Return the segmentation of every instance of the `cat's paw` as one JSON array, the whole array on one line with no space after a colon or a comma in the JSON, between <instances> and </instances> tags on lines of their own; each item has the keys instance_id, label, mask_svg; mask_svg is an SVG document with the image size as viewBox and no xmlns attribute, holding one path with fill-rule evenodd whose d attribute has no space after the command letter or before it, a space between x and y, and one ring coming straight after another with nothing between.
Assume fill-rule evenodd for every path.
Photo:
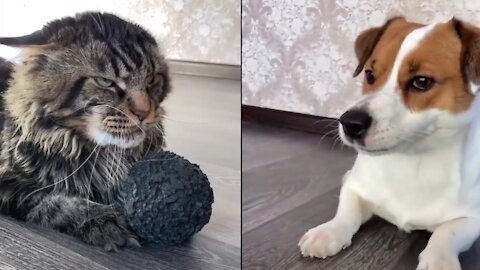
<instances>
[{"instance_id":1,"label":"cat's paw","mask_svg":"<svg viewBox=\"0 0 480 270\"><path fill-rule=\"evenodd\" d=\"M93 219L87 222L81 227L80 233L81 239L90 244L98 246L103 246L106 251L113 251L117 252L118 248L126 246L129 247L140 247L137 237L128 230L124 217L118 214L113 214Z\"/></svg>"},{"instance_id":2,"label":"cat's paw","mask_svg":"<svg viewBox=\"0 0 480 270\"><path fill-rule=\"evenodd\" d=\"M457 255L449 251L440 249L432 248L427 246L427 247L419 256L419 263L416 270L461 270L460 262Z\"/></svg>"},{"instance_id":3,"label":"cat's paw","mask_svg":"<svg viewBox=\"0 0 480 270\"><path fill-rule=\"evenodd\" d=\"M313 228L306 232L300 240L298 244L300 248L302 255L306 257L310 257L325 258L329 256L333 256L343 249L349 246L351 242L352 235L348 234L343 230L336 226L331 221Z\"/></svg>"}]
</instances>

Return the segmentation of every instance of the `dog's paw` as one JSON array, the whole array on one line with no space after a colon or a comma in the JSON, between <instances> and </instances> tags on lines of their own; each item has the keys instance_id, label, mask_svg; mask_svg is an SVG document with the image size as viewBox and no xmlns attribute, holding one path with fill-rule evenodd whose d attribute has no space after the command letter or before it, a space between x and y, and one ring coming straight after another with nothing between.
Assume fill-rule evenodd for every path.
<instances>
[{"instance_id":1,"label":"dog's paw","mask_svg":"<svg viewBox=\"0 0 480 270\"><path fill-rule=\"evenodd\" d=\"M306 257L315 257L324 259L329 256L333 256L343 249L349 246L351 242L352 235L346 234L345 230L341 230L340 228L336 227L334 223L330 222L326 223L318 226L307 231L304 235L300 240L298 244L300 248L302 255Z\"/></svg>"},{"instance_id":2,"label":"dog's paw","mask_svg":"<svg viewBox=\"0 0 480 270\"><path fill-rule=\"evenodd\" d=\"M120 215L107 215L100 218L94 219L84 224L81 229L81 238L87 243L98 246L103 246L106 251L113 251L117 252L118 248L126 246L129 247L141 247L137 239L127 228L126 220Z\"/></svg>"},{"instance_id":3,"label":"dog's paw","mask_svg":"<svg viewBox=\"0 0 480 270\"><path fill-rule=\"evenodd\" d=\"M419 263L416 270L461 270L460 262L459 261L458 256L448 251L444 251L436 250L427 247L419 256Z\"/></svg>"}]
</instances>

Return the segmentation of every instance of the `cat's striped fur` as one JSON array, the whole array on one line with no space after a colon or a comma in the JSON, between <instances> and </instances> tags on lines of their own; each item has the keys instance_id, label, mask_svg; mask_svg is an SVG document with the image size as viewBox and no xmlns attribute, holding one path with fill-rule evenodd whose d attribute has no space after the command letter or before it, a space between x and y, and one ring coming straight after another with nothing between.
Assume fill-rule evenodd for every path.
<instances>
[{"instance_id":1,"label":"cat's striped fur","mask_svg":"<svg viewBox=\"0 0 480 270\"><path fill-rule=\"evenodd\" d=\"M0 38L0 44L22 48L23 64L14 65L0 60L0 86L2 94L2 127L0 144L0 212L31 222L39 223L78 237L91 244L104 246L108 250L116 250L118 246L139 244L130 232L123 216L115 204L118 196L118 190L125 178L132 163L151 152L160 151L163 146L162 110L160 105L170 90L167 66L153 37L140 27L110 14L89 12L51 22L41 30L27 36L15 38Z\"/></svg>"}]
</instances>

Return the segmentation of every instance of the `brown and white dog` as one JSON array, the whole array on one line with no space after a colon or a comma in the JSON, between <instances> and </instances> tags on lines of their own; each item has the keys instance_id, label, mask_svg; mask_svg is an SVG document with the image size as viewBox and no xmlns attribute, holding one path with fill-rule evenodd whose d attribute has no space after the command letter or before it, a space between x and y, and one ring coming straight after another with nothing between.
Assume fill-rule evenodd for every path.
<instances>
[{"instance_id":1,"label":"brown and white dog","mask_svg":"<svg viewBox=\"0 0 480 270\"><path fill-rule=\"evenodd\" d=\"M480 99L474 96L480 81L480 28L453 18L448 22L425 25L409 22L402 18L393 18L382 26L364 31L355 41L355 49L359 62L354 76L365 70L361 100L341 116L339 130L342 141L358 150L358 156L351 170L345 174L336 215L332 220L309 230L300 240L299 245L303 256L323 258L334 255L351 244L352 237L363 223L375 214L405 230L427 230L433 233L425 249L420 255L417 270L461 269L457 254L468 249L480 234Z\"/></svg>"}]
</instances>

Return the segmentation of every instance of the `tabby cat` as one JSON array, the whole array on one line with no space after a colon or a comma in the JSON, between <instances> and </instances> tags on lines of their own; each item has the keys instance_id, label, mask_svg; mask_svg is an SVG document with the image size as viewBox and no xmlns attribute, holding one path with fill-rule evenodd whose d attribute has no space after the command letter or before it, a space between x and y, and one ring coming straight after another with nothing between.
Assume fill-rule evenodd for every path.
<instances>
[{"instance_id":1,"label":"tabby cat","mask_svg":"<svg viewBox=\"0 0 480 270\"><path fill-rule=\"evenodd\" d=\"M107 250L115 250L123 246L139 246L137 239L129 230L125 218L115 204L119 198L119 189L132 163L150 153L161 151L164 144L162 122L163 111L160 105L170 90L167 66L154 38L145 30L112 14L88 12L50 22L40 30L26 36L11 38L0 38L0 44L20 48L23 62L16 64L0 61L1 118L0 153L0 212L33 223L41 224L75 236L90 244L103 246Z\"/></svg>"}]
</instances>

